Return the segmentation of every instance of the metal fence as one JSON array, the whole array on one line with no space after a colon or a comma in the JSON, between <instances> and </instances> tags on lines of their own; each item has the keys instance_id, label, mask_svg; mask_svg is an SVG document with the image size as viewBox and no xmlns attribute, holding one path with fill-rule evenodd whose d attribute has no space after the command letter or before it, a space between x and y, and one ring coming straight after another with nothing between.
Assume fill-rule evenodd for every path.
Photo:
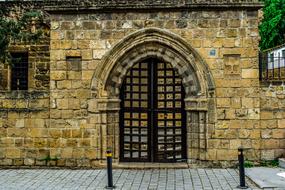
<instances>
[{"instance_id":1,"label":"metal fence","mask_svg":"<svg viewBox=\"0 0 285 190\"><path fill-rule=\"evenodd\" d=\"M285 79L285 57L281 56L270 56L270 54L266 53L260 53L259 56L259 62L260 76L260 80L265 81L284 81Z\"/></svg>"}]
</instances>

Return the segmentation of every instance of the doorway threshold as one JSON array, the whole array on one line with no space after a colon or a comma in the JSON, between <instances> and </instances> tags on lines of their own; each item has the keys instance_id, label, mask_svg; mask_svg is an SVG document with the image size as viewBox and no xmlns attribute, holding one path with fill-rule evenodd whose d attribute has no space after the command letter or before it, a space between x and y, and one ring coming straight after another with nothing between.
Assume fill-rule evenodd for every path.
<instances>
[{"instance_id":1,"label":"doorway threshold","mask_svg":"<svg viewBox=\"0 0 285 190\"><path fill-rule=\"evenodd\" d=\"M185 169L189 168L189 166L186 162L176 163L159 163L141 162L122 162L118 163L114 163L113 166L114 168L125 169Z\"/></svg>"}]
</instances>

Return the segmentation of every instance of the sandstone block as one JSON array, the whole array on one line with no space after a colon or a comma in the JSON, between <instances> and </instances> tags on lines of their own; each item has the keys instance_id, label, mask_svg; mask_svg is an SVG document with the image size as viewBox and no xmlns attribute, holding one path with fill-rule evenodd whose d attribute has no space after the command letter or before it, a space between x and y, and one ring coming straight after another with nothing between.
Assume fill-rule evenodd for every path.
<instances>
[{"instance_id":1,"label":"sandstone block","mask_svg":"<svg viewBox=\"0 0 285 190\"><path fill-rule=\"evenodd\" d=\"M83 60L91 60L93 58L92 55L92 50L82 50L82 56Z\"/></svg>"},{"instance_id":2,"label":"sandstone block","mask_svg":"<svg viewBox=\"0 0 285 190\"><path fill-rule=\"evenodd\" d=\"M71 81L67 80L64 80L60 81L56 81L56 85L58 89L70 89L71 87Z\"/></svg>"},{"instance_id":3,"label":"sandstone block","mask_svg":"<svg viewBox=\"0 0 285 190\"><path fill-rule=\"evenodd\" d=\"M5 166L11 166L13 162L13 160L11 159L6 158L4 159L0 159L0 165Z\"/></svg>"},{"instance_id":4,"label":"sandstone block","mask_svg":"<svg viewBox=\"0 0 285 190\"><path fill-rule=\"evenodd\" d=\"M26 158L24 160L24 165L31 166L35 164L35 160L36 159Z\"/></svg>"},{"instance_id":5,"label":"sandstone block","mask_svg":"<svg viewBox=\"0 0 285 190\"><path fill-rule=\"evenodd\" d=\"M72 158L72 156L73 148L68 147L64 147L66 148L63 148L61 154L61 158Z\"/></svg>"},{"instance_id":6,"label":"sandstone block","mask_svg":"<svg viewBox=\"0 0 285 190\"><path fill-rule=\"evenodd\" d=\"M64 35L61 31L51 30L50 35L51 40L60 40L64 38Z\"/></svg>"},{"instance_id":7,"label":"sandstone block","mask_svg":"<svg viewBox=\"0 0 285 190\"><path fill-rule=\"evenodd\" d=\"M270 129L264 129L266 130L262 130L261 133L261 137L264 139L268 139L272 138L272 130Z\"/></svg>"},{"instance_id":8,"label":"sandstone block","mask_svg":"<svg viewBox=\"0 0 285 190\"><path fill-rule=\"evenodd\" d=\"M255 129L251 130L250 138L253 139L260 139L261 137L261 133L259 129Z\"/></svg>"},{"instance_id":9,"label":"sandstone block","mask_svg":"<svg viewBox=\"0 0 285 190\"><path fill-rule=\"evenodd\" d=\"M86 157L88 159L95 159L96 157L96 150L94 149L85 149L85 153L84 157Z\"/></svg>"},{"instance_id":10,"label":"sandstone block","mask_svg":"<svg viewBox=\"0 0 285 190\"><path fill-rule=\"evenodd\" d=\"M248 118L251 119L259 120L260 118L260 109L258 108L254 108L256 109L248 109Z\"/></svg>"},{"instance_id":11,"label":"sandstone block","mask_svg":"<svg viewBox=\"0 0 285 190\"><path fill-rule=\"evenodd\" d=\"M90 41L88 40L78 40L77 43L78 48L81 49L89 49L90 47Z\"/></svg>"},{"instance_id":12,"label":"sandstone block","mask_svg":"<svg viewBox=\"0 0 285 190\"><path fill-rule=\"evenodd\" d=\"M262 110L260 114L262 115L260 116L262 120L263 119L273 119L274 117L273 112L269 111L264 111Z\"/></svg>"},{"instance_id":13,"label":"sandstone block","mask_svg":"<svg viewBox=\"0 0 285 190\"><path fill-rule=\"evenodd\" d=\"M68 99L57 99L57 108L60 109L68 109Z\"/></svg>"},{"instance_id":14,"label":"sandstone block","mask_svg":"<svg viewBox=\"0 0 285 190\"><path fill-rule=\"evenodd\" d=\"M200 48L202 44L202 40L192 39L190 42L191 45L196 48Z\"/></svg>"},{"instance_id":15,"label":"sandstone block","mask_svg":"<svg viewBox=\"0 0 285 190\"><path fill-rule=\"evenodd\" d=\"M67 77L66 71L52 71L51 70L50 75L51 80L65 80Z\"/></svg>"},{"instance_id":16,"label":"sandstone block","mask_svg":"<svg viewBox=\"0 0 285 190\"><path fill-rule=\"evenodd\" d=\"M82 78L82 72L80 71L68 71L67 73L68 79L73 80L77 80ZM72 83L75 81L70 81L72 85ZM74 88L74 86L71 87Z\"/></svg>"},{"instance_id":17,"label":"sandstone block","mask_svg":"<svg viewBox=\"0 0 285 190\"><path fill-rule=\"evenodd\" d=\"M236 160L236 159L238 155L238 151L234 150L228 150L222 149L218 149L217 152L217 159L220 160Z\"/></svg>"},{"instance_id":18,"label":"sandstone block","mask_svg":"<svg viewBox=\"0 0 285 190\"><path fill-rule=\"evenodd\" d=\"M107 44L106 40L90 40L89 47L91 49L106 49L107 48Z\"/></svg>"},{"instance_id":19,"label":"sandstone block","mask_svg":"<svg viewBox=\"0 0 285 190\"><path fill-rule=\"evenodd\" d=\"M48 130L50 137L54 138L58 138L62 137L62 133L60 129L50 129Z\"/></svg>"},{"instance_id":20,"label":"sandstone block","mask_svg":"<svg viewBox=\"0 0 285 190\"><path fill-rule=\"evenodd\" d=\"M93 50L93 59L102 59L102 58L106 52L106 50L101 50L103 49L99 50L101 49L95 49L97 50Z\"/></svg>"},{"instance_id":21,"label":"sandstone block","mask_svg":"<svg viewBox=\"0 0 285 190\"><path fill-rule=\"evenodd\" d=\"M250 135L250 130L244 129L240 129L239 132L239 138L244 139L244 138L247 139Z\"/></svg>"},{"instance_id":22,"label":"sandstone block","mask_svg":"<svg viewBox=\"0 0 285 190\"><path fill-rule=\"evenodd\" d=\"M74 29L75 26L73 22L67 21L62 21L60 24L60 29L64 31L65 30L70 30Z\"/></svg>"},{"instance_id":23,"label":"sandstone block","mask_svg":"<svg viewBox=\"0 0 285 190\"><path fill-rule=\"evenodd\" d=\"M73 129L72 128L71 133L72 138L81 138L82 137L82 133L81 129Z\"/></svg>"},{"instance_id":24,"label":"sandstone block","mask_svg":"<svg viewBox=\"0 0 285 190\"><path fill-rule=\"evenodd\" d=\"M80 57L81 55L81 51L77 50L67 50L69 51L65 51L65 55L71 57Z\"/></svg>"},{"instance_id":25,"label":"sandstone block","mask_svg":"<svg viewBox=\"0 0 285 190\"><path fill-rule=\"evenodd\" d=\"M78 159L83 158L84 158L84 149L79 148L75 148L72 153L72 158Z\"/></svg>"},{"instance_id":26,"label":"sandstone block","mask_svg":"<svg viewBox=\"0 0 285 190\"><path fill-rule=\"evenodd\" d=\"M233 108L237 108L237 109L241 108L241 98L237 97L238 98L231 98L231 106L229 107Z\"/></svg>"},{"instance_id":27,"label":"sandstone block","mask_svg":"<svg viewBox=\"0 0 285 190\"><path fill-rule=\"evenodd\" d=\"M22 166L24 163L24 159L13 159L13 165L20 166Z\"/></svg>"},{"instance_id":28,"label":"sandstone block","mask_svg":"<svg viewBox=\"0 0 285 190\"><path fill-rule=\"evenodd\" d=\"M232 149L237 150L240 146L241 148L241 140L237 139L232 139L234 140L230 140L230 149Z\"/></svg>"},{"instance_id":29,"label":"sandstone block","mask_svg":"<svg viewBox=\"0 0 285 190\"><path fill-rule=\"evenodd\" d=\"M247 78L251 78L254 79L255 77L255 79L259 77L259 74L258 69L242 69L242 78L249 79Z\"/></svg>"},{"instance_id":30,"label":"sandstone block","mask_svg":"<svg viewBox=\"0 0 285 190\"><path fill-rule=\"evenodd\" d=\"M6 157L9 158L21 158L21 150L20 149L12 148L7 148L6 151Z\"/></svg>"},{"instance_id":31,"label":"sandstone block","mask_svg":"<svg viewBox=\"0 0 285 190\"><path fill-rule=\"evenodd\" d=\"M74 114L73 115L73 110L62 110L61 114L63 119L69 119L73 118Z\"/></svg>"},{"instance_id":32,"label":"sandstone block","mask_svg":"<svg viewBox=\"0 0 285 190\"><path fill-rule=\"evenodd\" d=\"M18 119L16 122L15 128L16 127L17 128L21 128L25 127L25 120L23 119ZM0 126L1 128L1 124Z\"/></svg>"},{"instance_id":33,"label":"sandstone block","mask_svg":"<svg viewBox=\"0 0 285 190\"><path fill-rule=\"evenodd\" d=\"M217 98L217 107L230 107L231 104L230 103L231 101L230 100L232 99L228 98Z\"/></svg>"},{"instance_id":34,"label":"sandstone block","mask_svg":"<svg viewBox=\"0 0 285 190\"><path fill-rule=\"evenodd\" d=\"M25 137L26 133L26 129L20 128L8 128L7 131L7 136L12 137Z\"/></svg>"},{"instance_id":35,"label":"sandstone block","mask_svg":"<svg viewBox=\"0 0 285 190\"><path fill-rule=\"evenodd\" d=\"M68 99L68 105L69 109L71 109L75 110L80 109L81 104L80 106L80 100L78 99L72 98L74 99Z\"/></svg>"},{"instance_id":36,"label":"sandstone block","mask_svg":"<svg viewBox=\"0 0 285 190\"><path fill-rule=\"evenodd\" d=\"M263 145L265 149L275 149L279 148L279 140L271 139L265 139L267 140L263 140Z\"/></svg>"},{"instance_id":37,"label":"sandstone block","mask_svg":"<svg viewBox=\"0 0 285 190\"><path fill-rule=\"evenodd\" d=\"M210 149L207 151L206 158L208 160L216 160L217 158L217 153L215 149Z\"/></svg>"},{"instance_id":38,"label":"sandstone block","mask_svg":"<svg viewBox=\"0 0 285 190\"><path fill-rule=\"evenodd\" d=\"M225 38L227 39L223 39L222 46L228 48L235 47L235 39L233 38Z\"/></svg>"},{"instance_id":39,"label":"sandstone block","mask_svg":"<svg viewBox=\"0 0 285 190\"><path fill-rule=\"evenodd\" d=\"M53 61L57 61L64 60L64 54L62 50L50 50L50 60Z\"/></svg>"},{"instance_id":40,"label":"sandstone block","mask_svg":"<svg viewBox=\"0 0 285 190\"><path fill-rule=\"evenodd\" d=\"M96 27L96 22L95 22L86 21L82 22L83 29L86 30L94 30L98 27Z\"/></svg>"},{"instance_id":41,"label":"sandstone block","mask_svg":"<svg viewBox=\"0 0 285 190\"><path fill-rule=\"evenodd\" d=\"M264 129L266 128L270 129L275 128L277 128L277 121L275 120L261 120L260 123L260 127Z\"/></svg>"},{"instance_id":42,"label":"sandstone block","mask_svg":"<svg viewBox=\"0 0 285 190\"><path fill-rule=\"evenodd\" d=\"M28 136L31 137L45 137L47 134L47 129L41 128L32 128L28 130Z\"/></svg>"},{"instance_id":43,"label":"sandstone block","mask_svg":"<svg viewBox=\"0 0 285 190\"><path fill-rule=\"evenodd\" d=\"M264 160L274 160L274 150L262 150L261 153L261 159Z\"/></svg>"},{"instance_id":44,"label":"sandstone block","mask_svg":"<svg viewBox=\"0 0 285 190\"><path fill-rule=\"evenodd\" d=\"M243 124L241 120L231 120L230 123L229 127L232 129L238 129L243 127Z\"/></svg>"},{"instance_id":45,"label":"sandstone block","mask_svg":"<svg viewBox=\"0 0 285 190\"><path fill-rule=\"evenodd\" d=\"M229 121L218 121L215 128L218 129L225 129L229 128Z\"/></svg>"},{"instance_id":46,"label":"sandstone block","mask_svg":"<svg viewBox=\"0 0 285 190\"><path fill-rule=\"evenodd\" d=\"M82 80L91 80L93 76L94 72L95 71L82 71Z\"/></svg>"},{"instance_id":47,"label":"sandstone block","mask_svg":"<svg viewBox=\"0 0 285 190\"><path fill-rule=\"evenodd\" d=\"M272 137L276 139L285 139L285 130L283 129L274 129L271 131L273 131L272 133Z\"/></svg>"},{"instance_id":48,"label":"sandstone block","mask_svg":"<svg viewBox=\"0 0 285 190\"><path fill-rule=\"evenodd\" d=\"M51 29L53 30L57 30L59 27L60 23L56 21L53 21L49 24L51 24Z\"/></svg>"},{"instance_id":49,"label":"sandstone block","mask_svg":"<svg viewBox=\"0 0 285 190\"><path fill-rule=\"evenodd\" d=\"M62 40L60 43L61 50L62 49L67 50L72 49L72 41L68 40Z\"/></svg>"},{"instance_id":50,"label":"sandstone block","mask_svg":"<svg viewBox=\"0 0 285 190\"><path fill-rule=\"evenodd\" d=\"M285 128L285 119L280 119L282 120L278 120L278 128Z\"/></svg>"}]
</instances>

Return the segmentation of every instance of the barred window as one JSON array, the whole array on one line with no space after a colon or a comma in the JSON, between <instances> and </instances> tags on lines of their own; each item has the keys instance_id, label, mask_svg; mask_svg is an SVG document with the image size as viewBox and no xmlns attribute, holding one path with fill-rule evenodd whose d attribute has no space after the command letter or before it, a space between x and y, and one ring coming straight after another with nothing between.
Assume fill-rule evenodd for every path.
<instances>
[{"instance_id":1,"label":"barred window","mask_svg":"<svg viewBox=\"0 0 285 190\"><path fill-rule=\"evenodd\" d=\"M28 88L28 53L24 52L26 53L11 53L12 58L11 73L11 90L27 90Z\"/></svg>"}]
</instances>

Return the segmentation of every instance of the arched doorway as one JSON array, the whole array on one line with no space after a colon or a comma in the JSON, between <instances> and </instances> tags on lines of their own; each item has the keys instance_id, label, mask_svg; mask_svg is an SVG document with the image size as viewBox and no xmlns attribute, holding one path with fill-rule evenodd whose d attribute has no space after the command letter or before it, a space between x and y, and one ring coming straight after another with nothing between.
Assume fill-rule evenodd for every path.
<instances>
[{"instance_id":1,"label":"arched doorway","mask_svg":"<svg viewBox=\"0 0 285 190\"><path fill-rule=\"evenodd\" d=\"M185 94L181 78L178 73L174 69L170 63L164 62L157 59L150 58L139 62L129 69L124 79L120 92L121 103L120 116L120 161L167 162L171 162L186 161L186 123L185 106L184 102Z\"/></svg>"},{"instance_id":2,"label":"arched doorway","mask_svg":"<svg viewBox=\"0 0 285 190\"><path fill-rule=\"evenodd\" d=\"M215 84L210 69L199 54L182 38L166 30L155 28L147 28L135 32L127 36L119 42L104 56L94 74L92 80L91 86L93 99L88 102L89 109L94 111L94 114L98 114L100 129L100 148L98 152L103 161L105 151L110 148L114 153L114 162L122 161L123 152L120 138L122 138L120 121L123 121L120 114L122 98L120 96L122 92L121 87L124 86L124 82L131 69L135 68L136 64L141 63L152 58L159 60L163 63L169 63L182 80L185 96L182 103L185 104L186 129L187 135L185 134L187 138L185 143L186 147L186 156L188 163L196 163L196 161L208 159L208 140L212 130L216 121L215 98ZM156 161L153 155L153 159L149 158L147 161ZM172 159L172 161L178 161L183 160L183 156L182 159ZM143 161L141 158L136 161ZM166 161L171 163L171 159ZM146 141L148 143L153 141Z\"/></svg>"}]
</instances>

